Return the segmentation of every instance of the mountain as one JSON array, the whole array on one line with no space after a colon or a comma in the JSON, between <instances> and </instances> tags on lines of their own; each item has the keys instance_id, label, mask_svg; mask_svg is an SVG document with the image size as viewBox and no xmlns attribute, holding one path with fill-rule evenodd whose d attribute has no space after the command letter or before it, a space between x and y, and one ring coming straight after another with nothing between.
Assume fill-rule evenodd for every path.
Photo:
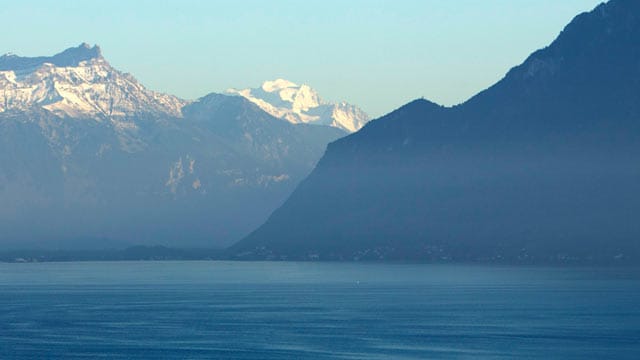
<instances>
[{"instance_id":1,"label":"mountain","mask_svg":"<svg viewBox=\"0 0 640 360\"><path fill-rule=\"evenodd\" d=\"M331 126L350 132L357 131L369 121L368 115L356 106L343 102L335 104L323 101L315 90L307 85L299 85L283 79L264 82L260 88L238 90L230 88L226 93L242 96L257 105L262 109L275 117L283 119L295 124L305 123L309 124Z\"/></svg>"},{"instance_id":2,"label":"mountain","mask_svg":"<svg viewBox=\"0 0 640 360\"><path fill-rule=\"evenodd\" d=\"M60 116L81 117L124 117L141 113L148 114L168 115L176 117L180 117L180 110L187 102L176 97L147 90L130 75L117 71L104 59L98 46L91 47L84 43L77 47L69 49L52 57L37 57L33 58L5 55L0 57L0 112L10 110L28 110L34 107L39 107Z\"/></svg>"},{"instance_id":3,"label":"mountain","mask_svg":"<svg viewBox=\"0 0 640 360\"><path fill-rule=\"evenodd\" d=\"M244 98L211 93L195 101L188 101L148 90L131 76L112 68L102 56L99 48L83 44L51 57L30 58L7 55L0 57L0 223L0 244L5 248L31 248L44 247L66 249L121 247L132 245L161 245L175 247L200 247L223 246L239 239L261 223L311 170L324 151L327 143L346 134L337 128L290 124L268 114Z\"/></svg>"},{"instance_id":4,"label":"mountain","mask_svg":"<svg viewBox=\"0 0 640 360\"><path fill-rule=\"evenodd\" d=\"M502 80L462 104L448 109L420 98L366 125L362 130L332 143L310 176L302 182L285 203L263 225L228 251L236 258L339 259L409 259L439 261L490 261L526 263L557 262L640 262L640 161L640 2L633 0L612 0L574 18L551 45L530 55L522 64L511 69Z\"/></svg>"}]
</instances>

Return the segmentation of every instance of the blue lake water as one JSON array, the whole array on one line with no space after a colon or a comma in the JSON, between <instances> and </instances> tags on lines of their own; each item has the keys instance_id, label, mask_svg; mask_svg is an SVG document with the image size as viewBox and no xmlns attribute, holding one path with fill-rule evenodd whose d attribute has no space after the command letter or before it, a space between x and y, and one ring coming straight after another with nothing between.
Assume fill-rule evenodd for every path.
<instances>
[{"instance_id":1,"label":"blue lake water","mask_svg":"<svg viewBox=\"0 0 640 360\"><path fill-rule=\"evenodd\" d=\"M246 262L204 262L112 262L0 264L0 359L310 359L640 359L640 269L589 269L400 264Z\"/></svg>"}]
</instances>

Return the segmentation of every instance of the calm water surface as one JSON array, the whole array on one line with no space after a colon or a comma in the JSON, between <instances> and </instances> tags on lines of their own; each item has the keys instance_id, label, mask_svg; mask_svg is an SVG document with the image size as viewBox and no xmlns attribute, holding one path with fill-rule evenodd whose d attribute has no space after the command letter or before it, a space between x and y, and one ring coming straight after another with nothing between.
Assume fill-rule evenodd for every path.
<instances>
[{"instance_id":1,"label":"calm water surface","mask_svg":"<svg viewBox=\"0 0 640 360\"><path fill-rule=\"evenodd\" d=\"M532 359L640 359L640 269L618 269L534 268L397 264L237 262L88 262L79 263L0 264L0 359L159 359Z\"/></svg>"}]
</instances>

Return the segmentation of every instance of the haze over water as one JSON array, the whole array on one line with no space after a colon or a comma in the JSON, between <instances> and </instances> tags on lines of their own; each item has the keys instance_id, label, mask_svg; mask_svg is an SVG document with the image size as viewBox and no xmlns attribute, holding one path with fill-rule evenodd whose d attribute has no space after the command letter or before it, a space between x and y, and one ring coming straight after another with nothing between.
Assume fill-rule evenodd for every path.
<instances>
[{"instance_id":1,"label":"haze over water","mask_svg":"<svg viewBox=\"0 0 640 360\"><path fill-rule=\"evenodd\" d=\"M194 359L224 358L237 359L272 359L295 358L320 359L501 359L548 358L579 359L594 358L637 359L640 352L640 274L636 269L539 268L441 265L334 263L226 262L132 262L110 263L88 262L78 263L0 264L0 358L26 359L45 352L47 358Z\"/></svg>"}]
</instances>

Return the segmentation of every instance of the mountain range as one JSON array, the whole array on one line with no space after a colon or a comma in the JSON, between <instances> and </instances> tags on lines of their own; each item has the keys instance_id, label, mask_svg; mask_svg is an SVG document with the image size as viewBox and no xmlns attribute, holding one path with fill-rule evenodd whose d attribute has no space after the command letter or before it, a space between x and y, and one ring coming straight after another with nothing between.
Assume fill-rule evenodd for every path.
<instances>
[{"instance_id":1,"label":"mountain range","mask_svg":"<svg viewBox=\"0 0 640 360\"><path fill-rule=\"evenodd\" d=\"M333 103L324 101L314 89L307 85L298 85L285 79L278 79L264 82L261 87L238 90L230 88L227 93L242 96L257 105L263 110L276 117L281 118L295 124L303 123L332 126L348 132L354 132L360 129L370 120L368 115L358 107L345 102Z\"/></svg>"},{"instance_id":2,"label":"mountain range","mask_svg":"<svg viewBox=\"0 0 640 360\"><path fill-rule=\"evenodd\" d=\"M177 247L210 247L230 244L248 233L263 221L311 170L324 151L327 143L347 134L337 127L291 123L272 116L246 98L212 93L194 101L148 90L132 76L114 69L103 56L99 47L82 44L50 57L22 57L10 54L0 57L0 213L0 244L5 248L109 248L133 245L161 245Z\"/></svg>"},{"instance_id":3,"label":"mountain range","mask_svg":"<svg viewBox=\"0 0 640 360\"><path fill-rule=\"evenodd\" d=\"M640 149L640 1L612 0L574 18L550 45L531 54L523 63L511 69L499 82L459 105L447 108L420 98L364 126L361 130L332 143L314 170L262 226L229 250L232 257L246 259L387 259L449 261L551 262L595 262L638 261L640 254Z\"/></svg>"}]
</instances>

